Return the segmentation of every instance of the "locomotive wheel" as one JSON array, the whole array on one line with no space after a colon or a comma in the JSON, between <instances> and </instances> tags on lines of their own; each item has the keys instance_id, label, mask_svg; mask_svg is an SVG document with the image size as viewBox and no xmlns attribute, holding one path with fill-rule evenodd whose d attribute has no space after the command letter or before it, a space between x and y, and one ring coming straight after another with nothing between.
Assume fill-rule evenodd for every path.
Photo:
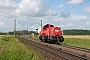
<instances>
[{"instance_id":1,"label":"locomotive wheel","mask_svg":"<svg viewBox=\"0 0 90 60\"><path fill-rule=\"evenodd\" d=\"M59 44L59 41L55 40L52 42L55 44Z\"/></svg>"},{"instance_id":2,"label":"locomotive wheel","mask_svg":"<svg viewBox=\"0 0 90 60\"><path fill-rule=\"evenodd\" d=\"M43 42L43 40L40 40L40 42Z\"/></svg>"},{"instance_id":3,"label":"locomotive wheel","mask_svg":"<svg viewBox=\"0 0 90 60\"><path fill-rule=\"evenodd\" d=\"M56 41L56 44L59 44L59 41Z\"/></svg>"},{"instance_id":4,"label":"locomotive wheel","mask_svg":"<svg viewBox=\"0 0 90 60\"><path fill-rule=\"evenodd\" d=\"M43 40L44 43L46 43L46 40Z\"/></svg>"}]
</instances>

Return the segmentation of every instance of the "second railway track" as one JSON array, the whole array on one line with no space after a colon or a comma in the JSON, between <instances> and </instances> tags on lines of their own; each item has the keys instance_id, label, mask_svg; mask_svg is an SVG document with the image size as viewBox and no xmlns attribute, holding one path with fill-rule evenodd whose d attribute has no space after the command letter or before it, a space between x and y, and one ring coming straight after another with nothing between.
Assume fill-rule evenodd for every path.
<instances>
[{"instance_id":1,"label":"second railway track","mask_svg":"<svg viewBox=\"0 0 90 60\"><path fill-rule=\"evenodd\" d=\"M60 46L65 47L73 49L78 50L85 52L90 53L90 49L83 48L74 46L62 44L62 45Z\"/></svg>"},{"instance_id":2,"label":"second railway track","mask_svg":"<svg viewBox=\"0 0 90 60\"><path fill-rule=\"evenodd\" d=\"M31 44L35 49L39 50L48 56L51 57L51 60L89 60L85 57L83 57L69 52L61 50L51 46L40 43L41 42L33 41L33 40L22 37L20 37L18 38L28 44Z\"/></svg>"}]
</instances>

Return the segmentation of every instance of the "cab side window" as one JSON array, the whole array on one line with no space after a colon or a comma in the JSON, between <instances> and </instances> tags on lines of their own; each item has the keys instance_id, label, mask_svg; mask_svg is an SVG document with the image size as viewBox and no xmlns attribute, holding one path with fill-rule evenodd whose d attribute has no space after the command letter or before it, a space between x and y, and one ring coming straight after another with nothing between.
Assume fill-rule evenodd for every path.
<instances>
[{"instance_id":1,"label":"cab side window","mask_svg":"<svg viewBox=\"0 0 90 60\"><path fill-rule=\"evenodd\" d=\"M50 26L46 25L42 28L45 29L49 27Z\"/></svg>"}]
</instances>

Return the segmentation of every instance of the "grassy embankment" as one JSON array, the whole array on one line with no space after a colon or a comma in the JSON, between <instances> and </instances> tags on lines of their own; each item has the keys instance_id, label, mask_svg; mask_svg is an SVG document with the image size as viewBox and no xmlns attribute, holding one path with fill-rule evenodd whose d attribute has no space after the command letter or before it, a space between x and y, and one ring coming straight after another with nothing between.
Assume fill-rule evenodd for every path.
<instances>
[{"instance_id":1,"label":"grassy embankment","mask_svg":"<svg viewBox=\"0 0 90 60\"><path fill-rule=\"evenodd\" d=\"M70 45L77 46L85 48L90 48L90 35L66 35L64 36L65 40L63 43L64 44Z\"/></svg>"},{"instance_id":2,"label":"grassy embankment","mask_svg":"<svg viewBox=\"0 0 90 60\"><path fill-rule=\"evenodd\" d=\"M0 60L41 60L41 55L39 53L35 53L33 50L29 50L28 47L27 49L25 45L21 43L17 40L15 39L14 41L14 38L10 36L6 37L7 36L4 36L0 37Z\"/></svg>"}]
</instances>

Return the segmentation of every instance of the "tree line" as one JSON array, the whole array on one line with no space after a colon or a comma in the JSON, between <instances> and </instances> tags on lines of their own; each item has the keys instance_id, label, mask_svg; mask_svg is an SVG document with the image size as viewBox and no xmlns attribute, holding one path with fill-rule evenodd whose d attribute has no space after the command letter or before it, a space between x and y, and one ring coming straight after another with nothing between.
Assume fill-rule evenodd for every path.
<instances>
[{"instance_id":1,"label":"tree line","mask_svg":"<svg viewBox=\"0 0 90 60\"><path fill-rule=\"evenodd\" d=\"M35 31L32 31L23 30L19 31L16 31L15 35L16 34L17 35L30 35L32 33L37 34L35 35L39 34ZM8 35L6 34L10 35L14 35L14 33L14 31L10 31L6 33L7 32L2 32L1 30L0 35Z\"/></svg>"},{"instance_id":2,"label":"tree line","mask_svg":"<svg viewBox=\"0 0 90 60\"><path fill-rule=\"evenodd\" d=\"M71 29L67 30L63 30L63 34L66 35L90 35L90 30L83 30L73 29L69 30Z\"/></svg>"},{"instance_id":3,"label":"tree line","mask_svg":"<svg viewBox=\"0 0 90 60\"><path fill-rule=\"evenodd\" d=\"M63 34L66 35L90 35L90 30L83 30L73 29L69 29L67 30L63 30ZM22 30L20 31L16 31L16 35L31 35L29 34L33 33L37 35L40 34L36 32L38 31L32 31ZM1 35L5 35L9 34L10 35L14 35L14 31L6 33L1 31L0 34Z\"/></svg>"}]
</instances>

